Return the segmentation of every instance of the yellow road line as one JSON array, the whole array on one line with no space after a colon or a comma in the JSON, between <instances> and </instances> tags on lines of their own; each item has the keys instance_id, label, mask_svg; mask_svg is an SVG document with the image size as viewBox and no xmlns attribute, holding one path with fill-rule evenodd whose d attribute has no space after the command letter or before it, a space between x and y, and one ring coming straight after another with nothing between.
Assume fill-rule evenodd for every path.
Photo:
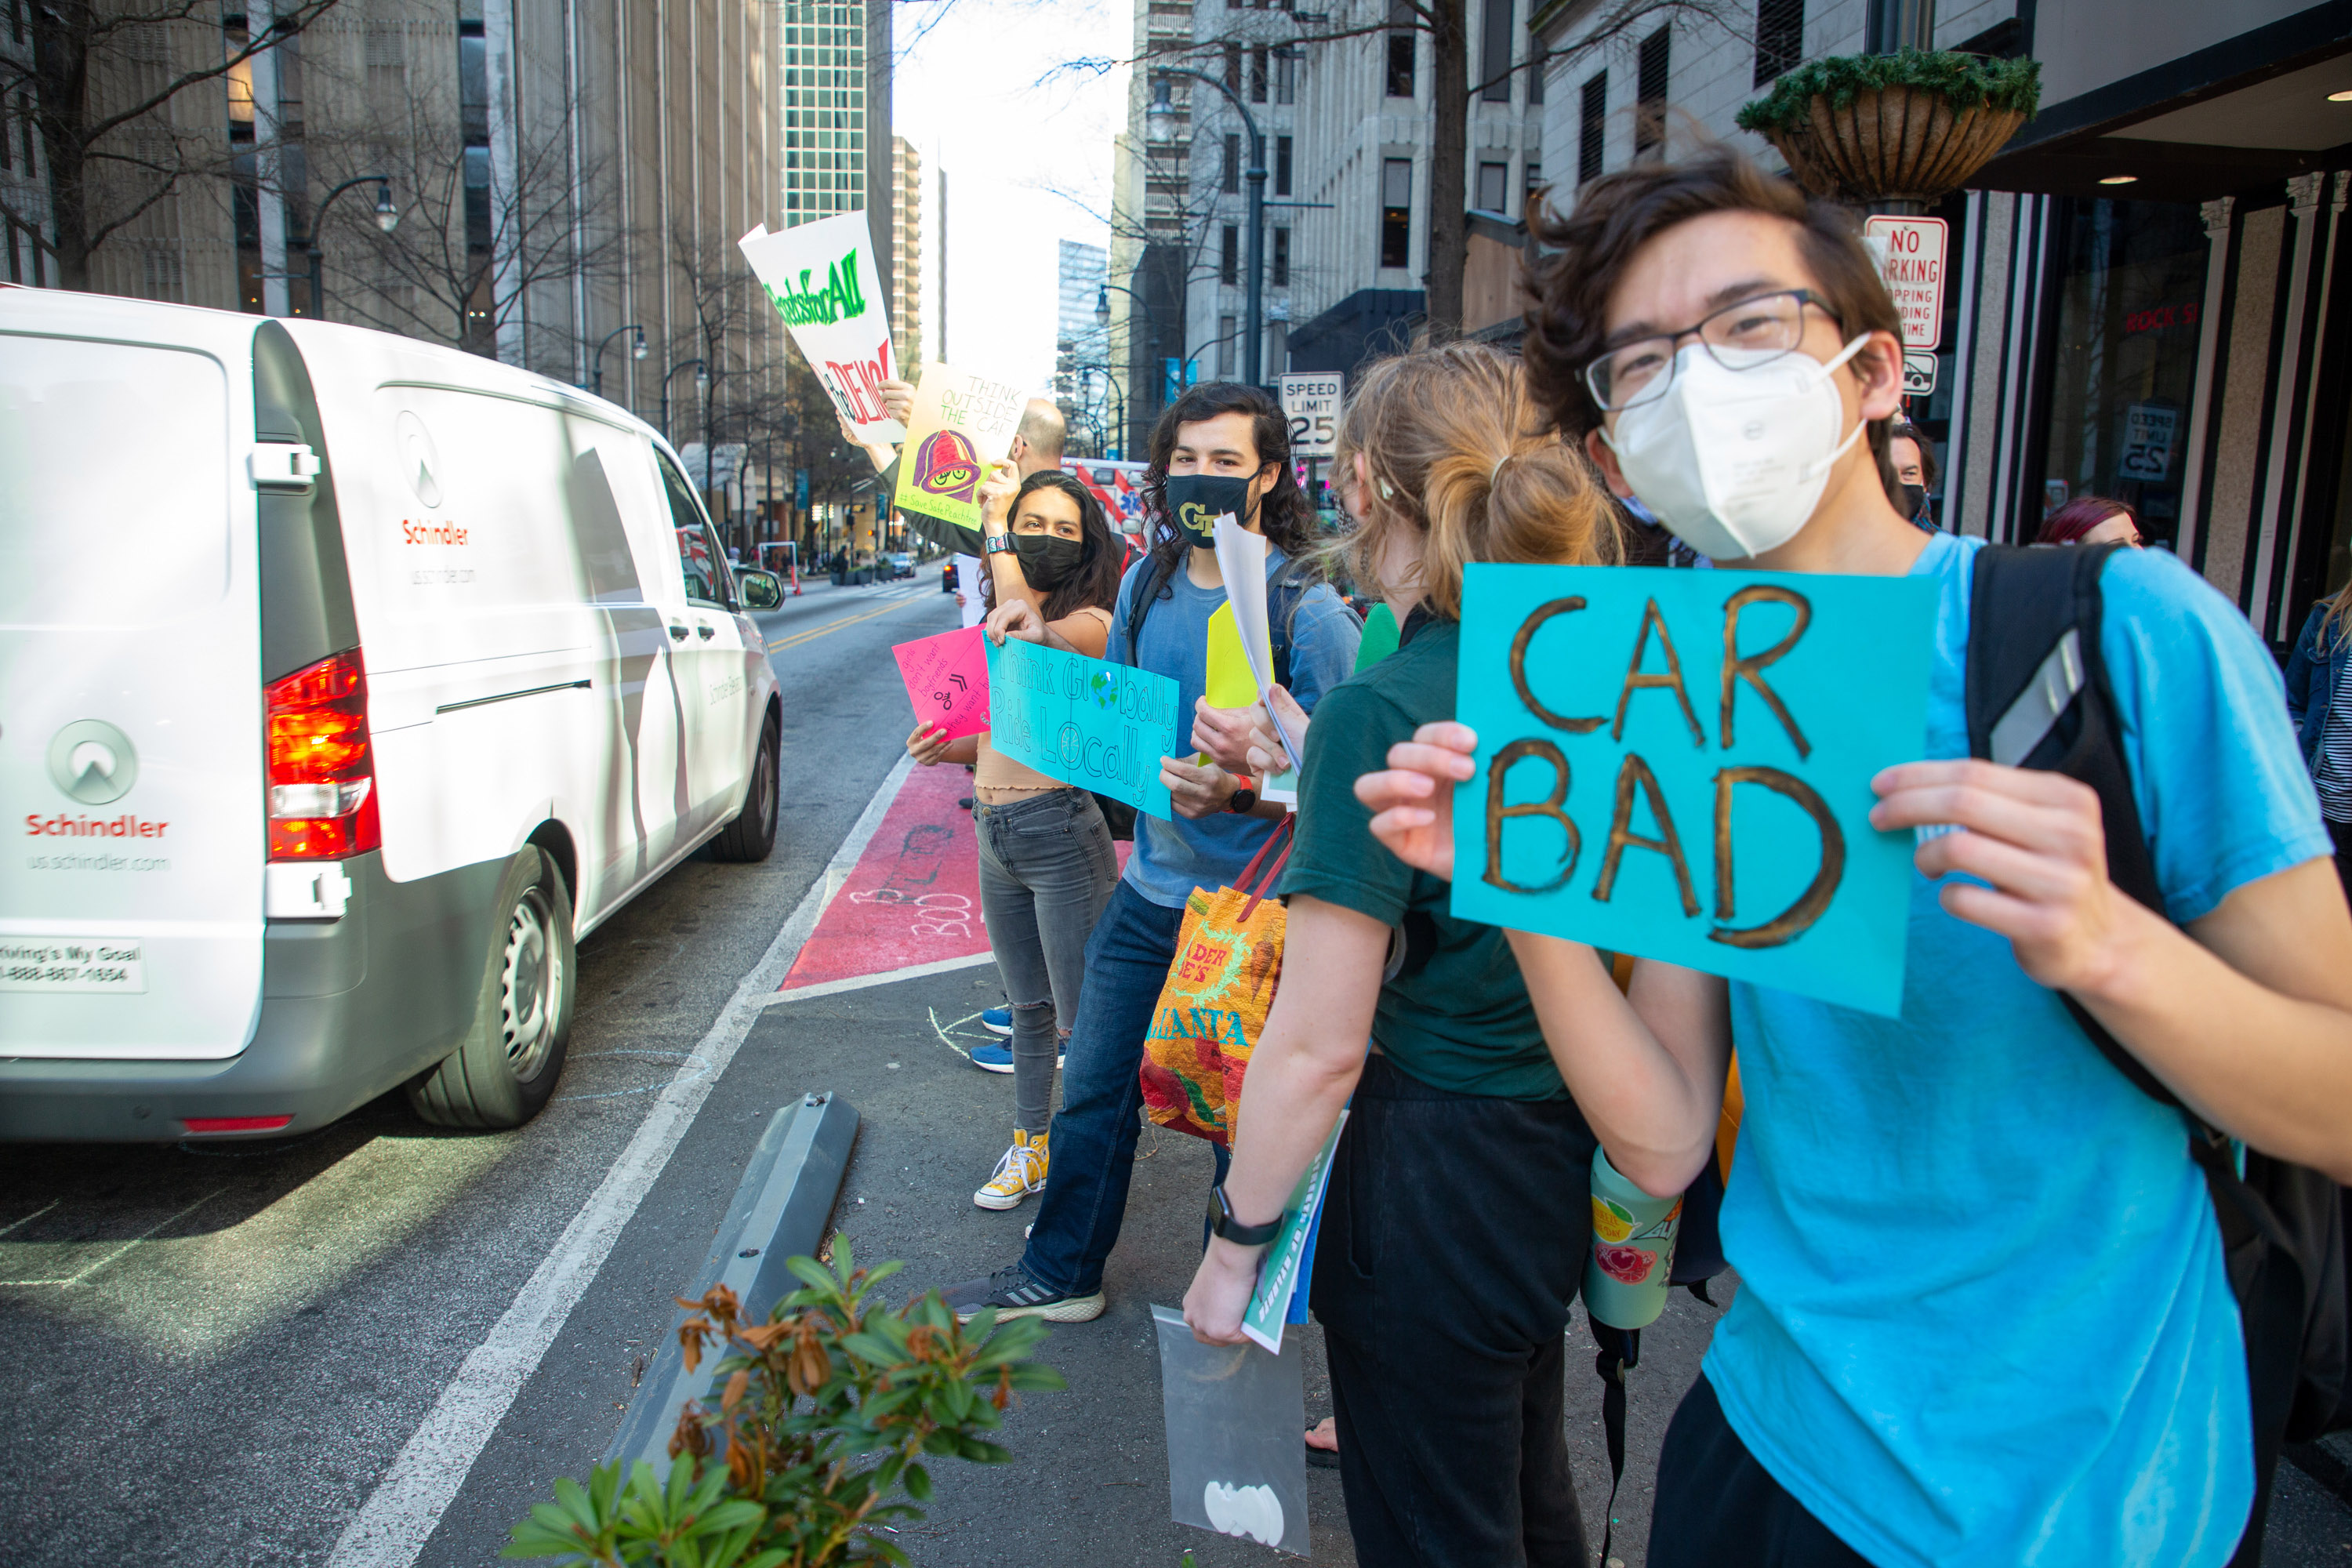
<instances>
[{"instance_id":1,"label":"yellow road line","mask_svg":"<svg viewBox=\"0 0 2352 1568\"><path fill-rule=\"evenodd\" d=\"M768 644L768 651L772 653L789 647L795 647L838 629L882 616L909 605L923 602L920 598L912 595L869 611L833 620L814 628Z\"/></svg>"}]
</instances>

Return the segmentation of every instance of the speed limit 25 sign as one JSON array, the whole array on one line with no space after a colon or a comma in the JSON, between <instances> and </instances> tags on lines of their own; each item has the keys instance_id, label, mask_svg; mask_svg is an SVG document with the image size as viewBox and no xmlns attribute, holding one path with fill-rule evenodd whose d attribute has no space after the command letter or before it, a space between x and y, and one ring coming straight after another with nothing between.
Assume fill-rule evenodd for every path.
<instances>
[{"instance_id":1,"label":"speed limit 25 sign","mask_svg":"<svg viewBox=\"0 0 2352 1568\"><path fill-rule=\"evenodd\" d=\"M1327 458L1333 455L1337 419L1344 388L1344 377L1339 373L1286 373L1276 377L1281 407L1289 425L1293 457Z\"/></svg>"}]
</instances>

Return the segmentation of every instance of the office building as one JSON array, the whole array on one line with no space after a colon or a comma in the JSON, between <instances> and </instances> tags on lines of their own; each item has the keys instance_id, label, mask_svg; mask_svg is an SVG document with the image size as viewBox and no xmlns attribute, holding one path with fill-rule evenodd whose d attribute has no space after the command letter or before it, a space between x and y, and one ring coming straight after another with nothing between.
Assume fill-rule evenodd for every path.
<instances>
[{"instance_id":1,"label":"office building","mask_svg":"<svg viewBox=\"0 0 2352 1568\"><path fill-rule=\"evenodd\" d=\"M1065 239L1058 241L1055 399L1065 417L1073 451L1099 457L1120 443L1120 435L1109 417L1113 403L1108 329L1097 313L1107 276L1107 250L1102 247Z\"/></svg>"},{"instance_id":2,"label":"office building","mask_svg":"<svg viewBox=\"0 0 2352 1568\"><path fill-rule=\"evenodd\" d=\"M2235 601L2273 646L2293 638L2310 603L2352 577L2352 272L2337 255L2352 170L2352 22L2337 8L2284 0L1972 0L1933 16L1935 45L2041 60L2041 108L1995 159L1934 212L1949 226L1940 341L1931 353L1933 388L1908 400L1911 416L1942 448L1939 514L1948 527L2000 541L2032 540L2049 510L2088 492L2137 507L2145 531ZM1762 0L1757 29L1727 29L1680 14L1637 36L1588 47L1591 11L1559 5L1542 19L1551 61L1546 139L1561 149L1552 200L1567 206L1580 180L1671 150L1678 116L1780 166L1769 145L1733 128L1732 115L1796 60L1874 47L1863 6Z\"/></svg>"},{"instance_id":3,"label":"office building","mask_svg":"<svg viewBox=\"0 0 2352 1568\"><path fill-rule=\"evenodd\" d=\"M924 349L921 326L923 292L922 174L919 153L905 138L892 137L893 174L893 219L896 234L892 258L890 316L895 356L899 366L910 372L922 363Z\"/></svg>"}]
</instances>

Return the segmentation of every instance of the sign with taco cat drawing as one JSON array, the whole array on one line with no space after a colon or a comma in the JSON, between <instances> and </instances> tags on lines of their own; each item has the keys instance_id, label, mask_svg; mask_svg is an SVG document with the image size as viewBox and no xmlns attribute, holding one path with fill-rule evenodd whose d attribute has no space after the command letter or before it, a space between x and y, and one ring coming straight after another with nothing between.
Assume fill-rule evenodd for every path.
<instances>
[{"instance_id":1,"label":"sign with taco cat drawing","mask_svg":"<svg viewBox=\"0 0 2352 1568\"><path fill-rule=\"evenodd\" d=\"M1878 771L1924 755L1926 699L1937 590L1933 580L1615 567L1480 565L1465 569L1457 716L1477 732L1476 773L1454 794L1453 913L1477 921L1544 932L1894 1016L1901 1007L1915 839L1868 825Z\"/></svg>"},{"instance_id":2,"label":"sign with taco cat drawing","mask_svg":"<svg viewBox=\"0 0 2352 1568\"><path fill-rule=\"evenodd\" d=\"M883 382L903 377L903 367L894 364L886 296L880 287L866 215L853 211L772 234L761 224L739 241L739 247L811 368L860 441L873 446L904 441L906 427L887 414L879 389Z\"/></svg>"},{"instance_id":3,"label":"sign with taco cat drawing","mask_svg":"<svg viewBox=\"0 0 2352 1568\"><path fill-rule=\"evenodd\" d=\"M1016 384L992 380L937 363L926 363L918 387L893 504L901 510L919 513L973 531L982 526L977 490L991 466L1006 459L1027 395Z\"/></svg>"}]
</instances>

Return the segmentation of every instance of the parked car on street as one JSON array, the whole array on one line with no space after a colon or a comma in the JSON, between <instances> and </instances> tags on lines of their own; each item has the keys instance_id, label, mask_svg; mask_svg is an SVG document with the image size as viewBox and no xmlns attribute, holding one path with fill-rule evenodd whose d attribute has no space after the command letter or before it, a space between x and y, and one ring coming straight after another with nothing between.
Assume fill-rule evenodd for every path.
<instances>
[{"instance_id":1,"label":"parked car on street","mask_svg":"<svg viewBox=\"0 0 2352 1568\"><path fill-rule=\"evenodd\" d=\"M495 361L381 332L73 292L0 287L0 790L19 825L25 867L0 880L0 1138L170 1140L284 1134L319 1126L398 1086L427 1121L478 1129L517 1125L546 1104L562 1072L577 984L575 942L704 843L727 860L763 859L775 839L781 707L762 635L745 612L782 602L772 574L732 572L674 451L619 406Z\"/></svg>"}]
</instances>

